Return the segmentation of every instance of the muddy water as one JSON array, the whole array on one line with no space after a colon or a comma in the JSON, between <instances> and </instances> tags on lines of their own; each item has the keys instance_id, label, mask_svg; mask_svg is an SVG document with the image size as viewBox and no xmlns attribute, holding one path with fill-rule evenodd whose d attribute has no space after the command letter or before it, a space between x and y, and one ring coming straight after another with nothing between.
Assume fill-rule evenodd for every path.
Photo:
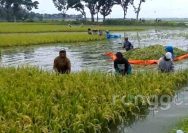
<instances>
[{"instance_id":1,"label":"muddy water","mask_svg":"<svg viewBox=\"0 0 188 133\"><path fill-rule=\"evenodd\" d=\"M164 107L156 106L156 108L152 108L150 111L150 114L145 117L144 118L144 119L137 120L135 123L130 126L124 126L118 127L120 128L112 133L167 133L176 127L177 123L180 122L181 122L181 120L188 117L188 87L184 87L179 93L178 91L172 102L170 102Z\"/></svg>"},{"instance_id":2,"label":"muddy water","mask_svg":"<svg viewBox=\"0 0 188 133\"><path fill-rule=\"evenodd\" d=\"M113 52L122 51L122 43L121 45L122 39L115 39L117 40L112 40L100 42L89 42L89 45L85 43L79 43L75 46L68 44L55 44L39 46L20 47L8 48L1 49L0 54L0 66L16 66L29 65L36 66L45 70L52 70L53 62L54 58L58 55L58 51L62 49L66 49L68 53L68 57L71 59L72 65L72 71L89 70L112 71L112 62L106 57L102 55L106 52L113 51ZM150 29L150 30L138 32L127 32L113 33L118 35L121 34L123 38L124 36L128 36L135 47L145 47L150 45L159 44L165 45L170 43L174 46L178 47L185 50L188 50L188 39L184 36L188 33L188 29L171 29L173 30L167 29ZM179 62L176 66L177 69L182 68L187 68L188 60L184 60L186 61Z\"/></svg>"}]
</instances>

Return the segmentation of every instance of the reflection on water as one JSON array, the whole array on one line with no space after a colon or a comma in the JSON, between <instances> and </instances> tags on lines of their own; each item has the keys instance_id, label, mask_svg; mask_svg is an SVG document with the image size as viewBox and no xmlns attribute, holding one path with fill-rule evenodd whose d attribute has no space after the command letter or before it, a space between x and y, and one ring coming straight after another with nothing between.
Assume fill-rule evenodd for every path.
<instances>
[{"instance_id":1,"label":"reflection on water","mask_svg":"<svg viewBox=\"0 0 188 133\"><path fill-rule=\"evenodd\" d=\"M122 43L121 45L123 39L119 39L117 40L113 40L101 42L87 42L90 44L85 45L85 43L79 43L75 46L68 45L64 44L56 44L41 46L18 47L14 48L7 48L1 50L0 61L0 66L13 66L30 65L37 66L46 70L52 70L53 62L54 58L58 55L59 50L66 49L68 53L68 57L71 59L73 71L90 70L111 71L113 63L109 59L102 55L106 52L113 51L113 52L122 51ZM145 47L151 45L158 44L162 44L164 45L170 43L174 46L178 47L185 50L188 50L188 40L184 37L188 30L187 29L167 30L157 29L139 32L126 32L114 33L117 34L121 34L124 38L124 36L128 36L130 40L134 45L136 47ZM187 67L188 61L179 62L176 66L177 69ZM138 71L140 69L137 67ZM155 67L150 67L153 68Z\"/></svg>"},{"instance_id":2,"label":"reflection on water","mask_svg":"<svg viewBox=\"0 0 188 133\"><path fill-rule=\"evenodd\" d=\"M177 92L176 96L173 98L172 102L168 103L168 108L165 109L159 106L150 112L149 115L145 116L138 120L133 122L131 126L130 125L126 126L127 125L119 126L119 129L112 133L167 133L175 127L176 127L177 123L181 121L182 119L187 118L188 112L188 87L184 87L180 92Z\"/></svg>"},{"instance_id":3,"label":"reflection on water","mask_svg":"<svg viewBox=\"0 0 188 133\"><path fill-rule=\"evenodd\" d=\"M134 112L130 113L132 112L127 112L126 116L127 115L128 117L124 120L123 124L122 122L119 126L112 127L114 126L112 126L110 133L127 133L127 127L131 127L134 123L135 124L136 121L145 120L149 114L150 112L147 106L142 106L144 107L139 107L139 111L131 110Z\"/></svg>"}]
</instances>

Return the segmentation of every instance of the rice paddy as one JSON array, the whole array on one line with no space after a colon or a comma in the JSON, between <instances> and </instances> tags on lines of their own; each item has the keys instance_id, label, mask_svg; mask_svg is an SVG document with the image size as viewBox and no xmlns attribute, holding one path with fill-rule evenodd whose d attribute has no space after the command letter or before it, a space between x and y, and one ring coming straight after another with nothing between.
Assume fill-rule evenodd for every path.
<instances>
[{"instance_id":1,"label":"rice paddy","mask_svg":"<svg viewBox=\"0 0 188 133\"><path fill-rule=\"evenodd\" d=\"M25 34L22 33L18 34L0 34L0 47L20 46L36 45L41 44L58 43L75 43L76 46L78 42L82 42L95 41L104 40L105 38L105 36L92 35L92 36L85 33L42 33L38 34L32 33Z\"/></svg>"},{"instance_id":2,"label":"rice paddy","mask_svg":"<svg viewBox=\"0 0 188 133\"><path fill-rule=\"evenodd\" d=\"M169 74L166 74L154 72L136 73L127 77L115 76L97 72L84 72L74 73L70 75L58 75L40 70L35 68L0 68L0 130L2 132L33 132L37 133L44 132L44 133L51 132L76 133L85 133L108 132L110 129L111 125L115 125L127 120L129 116L137 114L140 112L141 103L147 103L147 99L141 99L138 105L134 104L134 96L141 95L146 96L167 94L171 96L175 93L174 92L187 82L188 76L188 72L187 70Z\"/></svg>"},{"instance_id":3,"label":"rice paddy","mask_svg":"<svg viewBox=\"0 0 188 133\"><path fill-rule=\"evenodd\" d=\"M0 132L13 132L11 133L24 132L47 133L52 132L56 133L60 132L65 133L92 133L109 132L113 126L116 126L121 123L126 122L132 118L132 116L136 116L143 112L143 108L147 110L151 99L147 98L154 95L160 96L165 95L174 96L176 90L180 88L187 83L188 77L188 70L176 71L178 72L167 74L161 73L150 70L142 72L137 72L125 77L105 73L95 72L89 72L85 71L73 73L69 75L57 75L52 72L46 72L37 68L25 67L20 68L0 68ZM31 23L0 23L0 48L16 46L25 46L42 44L69 43L73 43L73 45L79 45L79 42L83 42L104 40L106 36L90 35L86 33L88 28L100 30L121 31L140 31L145 29L144 27L108 26L74 26L53 24ZM143 60L152 59L159 59L164 53L164 47L160 45L156 45L141 49L137 49L124 53L128 59L139 59ZM188 52L175 48L175 56L179 56ZM187 125L186 120L183 124L182 128L186 132ZM138 95L142 95L144 99L138 99L137 103L135 102Z\"/></svg>"},{"instance_id":4,"label":"rice paddy","mask_svg":"<svg viewBox=\"0 0 188 133\"><path fill-rule=\"evenodd\" d=\"M121 31L140 31L145 30L145 27L137 26L97 26L85 25L87 26L81 25L74 25L70 27L71 26L65 25L52 24L44 23L0 23L0 33L33 33L56 32L87 32L88 28L90 28L94 30L100 30Z\"/></svg>"},{"instance_id":5,"label":"rice paddy","mask_svg":"<svg viewBox=\"0 0 188 133\"><path fill-rule=\"evenodd\" d=\"M133 50L131 50L127 52L124 53L125 57L129 59L145 60L150 60L152 59L157 60L162 57L165 53L164 48L164 46L160 45L153 45L155 46L144 47L146 48L141 48ZM175 56L180 56L185 54L188 53L187 51L184 51L180 49L176 48L174 48L174 52Z\"/></svg>"},{"instance_id":6,"label":"rice paddy","mask_svg":"<svg viewBox=\"0 0 188 133\"><path fill-rule=\"evenodd\" d=\"M79 25L74 25L72 26L55 24L45 23L0 23L0 47L15 46L20 46L37 45L41 44L58 43L75 43L75 45L79 42L97 41L106 39L105 38L105 36L89 35L87 33L88 28L90 28L94 30L98 30L123 31L138 31L146 29L143 27L136 27L130 26L132 27L118 26L95 26L87 25L89 26Z\"/></svg>"}]
</instances>

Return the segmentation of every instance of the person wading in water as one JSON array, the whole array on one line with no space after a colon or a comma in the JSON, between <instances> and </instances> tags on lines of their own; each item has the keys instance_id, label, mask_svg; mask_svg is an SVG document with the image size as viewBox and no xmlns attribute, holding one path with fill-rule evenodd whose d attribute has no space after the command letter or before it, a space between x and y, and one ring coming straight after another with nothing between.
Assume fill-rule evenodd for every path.
<instances>
[{"instance_id":1,"label":"person wading in water","mask_svg":"<svg viewBox=\"0 0 188 133\"><path fill-rule=\"evenodd\" d=\"M131 42L130 43L127 36L124 41L124 43L123 48L127 51L132 50L134 48Z\"/></svg>"},{"instance_id":2,"label":"person wading in water","mask_svg":"<svg viewBox=\"0 0 188 133\"><path fill-rule=\"evenodd\" d=\"M54 63L53 70L54 68L55 72L62 74L69 74L71 71L71 63L69 59L68 59L66 55L66 51L65 50L61 50L59 53L59 56L55 58Z\"/></svg>"},{"instance_id":3,"label":"person wading in water","mask_svg":"<svg viewBox=\"0 0 188 133\"><path fill-rule=\"evenodd\" d=\"M117 74L126 75L131 74L132 68L127 59L122 56L124 55L120 52L117 52L116 55L117 58L116 59L114 62L114 68Z\"/></svg>"}]
</instances>

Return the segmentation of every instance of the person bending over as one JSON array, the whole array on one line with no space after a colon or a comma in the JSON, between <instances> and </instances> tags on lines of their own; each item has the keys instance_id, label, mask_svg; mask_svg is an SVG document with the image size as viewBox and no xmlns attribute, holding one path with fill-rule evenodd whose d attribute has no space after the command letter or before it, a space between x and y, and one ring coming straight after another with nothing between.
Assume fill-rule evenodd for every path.
<instances>
[{"instance_id":1,"label":"person bending over","mask_svg":"<svg viewBox=\"0 0 188 133\"><path fill-rule=\"evenodd\" d=\"M173 46L169 45L167 46L165 46L165 50L166 52L170 52L172 55L172 56L173 61L175 57L174 53L174 49Z\"/></svg>"},{"instance_id":2,"label":"person bending over","mask_svg":"<svg viewBox=\"0 0 188 133\"><path fill-rule=\"evenodd\" d=\"M172 54L169 52L167 52L164 57L163 56L160 60L159 58L159 62L158 67L159 71L167 73L169 72L173 72L174 70L174 64L172 58Z\"/></svg>"},{"instance_id":3,"label":"person bending over","mask_svg":"<svg viewBox=\"0 0 188 133\"><path fill-rule=\"evenodd\" d=\"M131 66L126 58L124 58L122 53L121 52L117 52L116 55L117 58L116 59L114 62L114 68L116 72L117 73L122 75L131 74Z\"/></svg>"},{"instance_id":4,"label":"person bending over","mask_svg":"<svg viewBox=\"0 0 188 133\"><path fill-rule=\"evenodd\" d=\"M131 42L130 43L127 36L124 41L124 43L123 48L127 50L125 51L128 51L134 48Z\"/></svg>"},{"instance_id":5,"label":"person bending over","mask_svg":"<svg viewBox=\"0 0 188 133\"><path fill-rule=\"evenodd\" d=\"M66 55L66 51L65 50L61 50L59 53L59 56L55 58L54 62L54 66L53 67L55 71L56 72L62 74L69 74L71 71L71 63L69 59L68 59Z\"/></svg>"}]
</instances>

